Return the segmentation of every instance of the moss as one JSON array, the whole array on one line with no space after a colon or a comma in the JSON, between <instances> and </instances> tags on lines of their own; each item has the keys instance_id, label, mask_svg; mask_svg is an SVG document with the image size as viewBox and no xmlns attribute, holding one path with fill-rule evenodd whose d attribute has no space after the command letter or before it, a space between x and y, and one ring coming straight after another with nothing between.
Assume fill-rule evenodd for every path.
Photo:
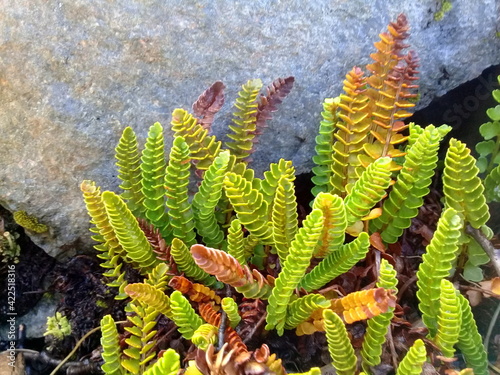
<instances>
[{"instance_id":1,"label":"moss","mask_svg":"<svg viewBox=\"0 0 500 375\"><path fill-rule=\"evenodd\" d=\"M13 217L16 223L21 226L30 231L36 233L42 233L48 231L48 226L39 222L37 218L28 214L24 211L17 211L13 213Z\"/></svg>"},{"instance_id":2,"label":"moss","mask_svg":"<svg viewBox=\"0 0 500 375\"><path fill-rule=\"evenodd\" d=\"M446 0L441 3L441 8L435 13L434 18L437 21L439 21L443 19L446 13L447 13L452 9L452 5L451 1Z\"/></svg>"}]
</instances>

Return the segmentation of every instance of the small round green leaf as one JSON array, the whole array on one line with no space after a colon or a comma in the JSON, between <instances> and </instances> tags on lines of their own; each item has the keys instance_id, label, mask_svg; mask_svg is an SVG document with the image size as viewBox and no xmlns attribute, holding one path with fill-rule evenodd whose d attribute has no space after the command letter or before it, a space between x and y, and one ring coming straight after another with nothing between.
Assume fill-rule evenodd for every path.
<instances>
[{"instance_id":1,"label":"small round green leaf","mask_svg":"<svg viewBox=\"0 0 500 375\"><path fill-rule=\"evenodd\" d=\"M482 281L483 279L483 274L481 268L473 265L472 265L469 261L465 264L463 272L463 276L467 281L478 282Z\"/></svg>"},{"instance_id":2,"label":"small round green leaf","mask_svg":"<svg viewBox=\"0 0 500 375\"><path fill-rule=\"evenodd\" d=\"M480 173L484 173L486 171L488 164L488 160L484 157L480 156L477 160L476 166L479 168Z\"/></svg>"},{"instance_id":3,"label":"small round green leaf","mask_svg":"<svg viewBox=\"0 0 500 375\"><path fill-rule=\"evenodd\" d=\"M498 105L492 108L489 108L486 112L488 116L489 117L494 121L500 121L500 105Z\"/></svg>"},{"instance_id":4,"label":"small round green leaf","mask_svg":"<svg viewBox=\"0 0 500 375\"><path fill-rule=\"evenodd\" d=\"M476 147L476 151L482 156L486 156L491 154L493 151L495 147L495 142L492 140L488 140L490 141L485 141L477 143Z\"/></svg>"},{"instance_id":5,"label":"small round green leaf","mask_svg":"<svg viewBox=\"0 0 500 375\"><path fill-rule=\"evenodd\" d=\"M500 122L496 121L492 122L488 122L481 125L479 129L481 135L487 140L488 140L500 134Z\"/></svg>"}]
</instances>

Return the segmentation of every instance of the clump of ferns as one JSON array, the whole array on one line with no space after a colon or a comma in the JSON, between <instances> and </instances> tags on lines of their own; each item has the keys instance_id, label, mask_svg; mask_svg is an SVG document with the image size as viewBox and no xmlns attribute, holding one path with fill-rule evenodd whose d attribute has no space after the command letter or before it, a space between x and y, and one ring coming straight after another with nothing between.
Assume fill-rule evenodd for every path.
<instances>
[{"instance_id":1,"label":"clump of ferns","mask_svg":"<svg viewBox=\"0 0 500 375\"><path fill-rule=\"evenodd\" d=\"M362 371L370 374L388 348L386 340L397 303L397 274L393 266L397 255L376 250L398 241L422 205L436 168L439 143L451 128L410 125L408 137L401 132L408 127L399 120L408 117L413 102L418 60L414 52L405 53L408 23L402 14L381 36L366 78L362 70L354 67L344 82L345 95L326 100L316 148L312 210L299 226L294 184L295 172L291 162L283 160L273 163L261 179L247 166L257 137L270 116L292 87L293 77L276 80L260 98L261 80L249 80L239 93L226 151L222 149L222 143L208 133L214 117L224 101L222 82L214 83L193 106L194 115L177 108L172 115L173 144L166 162L162 126L157 123L151 127L142 153L132 128L126 128L115 151L123 193L103 192L90 180L81 185L104 267L110 283L119 289L118 298L130 297L126 347L122 351L114 320L108 315L102 321L103 370L108 374L145 373L176 373L180 369L179 356L169 348L156 362L156 324L160 313L175 323L180 334L196 346L185 373L206 374L286 373L282 363L265 343L249 349L245 342L253 333L276 329L278 336L291 329L299 336L325 330L332 363L339 374L356 374L359 361L346 329L350 323L369 319L360 354ZM453 357L455 345L461 350L466 362L478 374L486 374L486 356L468 303L446 279L457 262L458 248L467 249L466 225L483 229L489 215L472 157L460 142L452 139L446 158L444 176L445 209L417 274L419 307L429 333L399 353L393 353L398 374L419 374L425 361ZM377 284L344 296L325 287L369 254L377 260ZM128 283L123 267L128 262L145 277L145 283ZM190 201L187 189L192 169L202 179L197 192ZM243 306L257 306L251 314ZM166 293L167 284L176 291ZM427 351L423 339L431 343ZM315 367L308 374L320 373Z\"/></svg>"}]
</instances>

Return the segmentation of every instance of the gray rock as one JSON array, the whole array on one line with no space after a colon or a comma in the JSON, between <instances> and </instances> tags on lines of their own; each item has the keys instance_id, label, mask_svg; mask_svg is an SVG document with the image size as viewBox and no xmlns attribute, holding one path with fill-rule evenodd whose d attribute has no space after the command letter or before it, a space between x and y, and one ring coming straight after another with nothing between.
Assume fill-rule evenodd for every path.
<instances>
[{"instance_id":1,"label":"gray rock","mask_svg":"<svg viewBox=\"0 0 500 375\"><path fill-rule=\"evenodd\" d=\"M222 80L227 86L226 107L216 118L214 133L222 136L230 119L231 103L240 87L249 78L259 78L269 83L277 77L296 76L295 87L268 128L254 156L254 167L260 171L281 157L292 159L299 173L310 170L322 99L340 94L343 77L353 65L365 66L380 32L401 12L406 13L412 28L410 42L421 58L421 105L480 74L483 69L500 62L500 39L497 35L499 6L496 0L453 0L453 9L439 22L433 18L442 2L433 0L409 1L280 1L266 0L252 1L129 1L64 1L20 0L3 5L0 17L0 203L10 210L25 210L52 228L47 235L33 235L33 239L51 255L63 258L90 246L87 218L78 185L84 179L94 179L105 189L115 189L117 185L114 168L113 149L124 127L131 124L143 140L149 126L158 120L168 128L171 111L178 106L188 108L203 90L216 80Z\"/></svg>"}]
</instances>

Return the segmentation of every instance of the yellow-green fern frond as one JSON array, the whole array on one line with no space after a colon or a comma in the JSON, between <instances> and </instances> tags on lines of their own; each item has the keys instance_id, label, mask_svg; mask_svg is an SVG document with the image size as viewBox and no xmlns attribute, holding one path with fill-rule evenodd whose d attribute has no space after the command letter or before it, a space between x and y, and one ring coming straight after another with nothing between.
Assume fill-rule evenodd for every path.
<instances>
[{"instance_id":1,"label":"yellow-green fern frond","mask_svg":"<svg viewBox=\"0 0 500 375\"><path fill-rule=\"evenodd\" d=\"M411 224L411 220L418 215L418 209L422 206L424 197L429 193L429 189L438 159L438 154L439 144L441 140L452 128L446 125L439 128L429 125L422 133L415 142L406 155L404 164L388 197L384 202L381 216L371 221L371 225L372 231L379 231L383 240L387 243L395 243L402 234L404 229L408 228Z\"/></svg>"},{"instance_id":2,"label":"yellow-green fern frond","mask_svg":"<svg viewBox=\"0 0 500 375\"><path fill-rule=\"evenodd\" d=\"M344 245L338 250L331 253L325 258L315 267L303 277L299 284L299 288L303 288L307 291L310 291L318 289L338 276L346 272L350 269L360 260L364 258L369 249L370 244L369 239L369 235L365 232L361 232L355 240L348 244Z\"/></svg>"},{"instance_id":3,"label":"yellow-green fern frond","mask_svg":"<svg viewBox=\"0 0 500 375\"><path fill-rule=\"evenodd\" d=\"M165 263L160 263L148 273L145 283L150 285L161 291L163 291L168 283L168 279L171 277L167 273L170 267Z\"/></svg>"},{"instance_id":4,"label":"yellow-green fern frond","mask_svg":"<svg viewBox=\"0 0 500 375\"><path fill-rule=\"evenodd\" d=\"M328 193L319 193L316 197L313 203L313 209L317 208L321 210L323 214L324 222L322 231L314 256L319 257L324 257L332 252L338 250L343 245L345 238L345 231L347 227L346 214L343 200L339 196Z\"/></svg>"},{"instance_id":5,"label":"yellow-green fern frond","mask_svg":"<svg viewBox=\"0 0 500 375\"><path fill-rule=\"evenodd\" d=\"M174 238L172 242L170 253L178 267L180 271L184 272L186 276L198 281L199 281L208 286L213 286L217 285L217 280L212 276L207 273L198 266L193 259L190 252L189 248L178 238Z\"/></svg>"},{"instance_id":6,"label":"yellow-green fern frond","mask_svg":"<svg viewBox=\"0 0 500 375\"><path fill-rule=\"evenodd\" d=\"M49 230L47 225L40 223L38 219L34 216L30 215L25 211L15 211L13 214L13 218L16 223L29 231L36 233L43 233Z\"/></svg>"},{"instance_id":7,"label":"yellow-green fern frond","mask_svg":"<svg viewBox=\"0 0 500 375\"><path fill-rule=\"evenodd\" d=\"M180 369L180 356L175 350L170 348L163 353L162 357L143 373L143 375L177 375Z\"/></svg>"},{"instance_id":8,"label":"yellow-green fern frond","mask_svg":"<svg viewBox=\"0 0 500 375\"><path fill-rule=\"evenodd\" d=\"M355 183L350 193L346 196L345 201L347 223L348 227L369 214L371 208L383 198L391 180L390 174L391 158L387 157L383 157L376 160L367 167L363 172L360 177Z\"/></svg>"},{"instance_id":9,"label":"yellow-green fern frond","mask_svg":"<svg viewBox=\"0 0 500 375\"><path fill-rule=\"evenodd\" d=\"M426 360L427 354L424 342L418 338L401 361L396 372L396 375L420 375L423 369L422 367Z\"/></svg>"},{"instance_id":10,"label":"yellow-green fern frond","mask_svg":"<svg viewBox=\"0 0 500 375\"><path fill-rule=\"evenodd\" d=\"M190 203L188 200L188 187L190 174L189 153L189 147L182 137L179 136L174 139L169 158L169 162L166 171L164 187L166 191L166 204L169 209L168 214L173 236L183 241L186 245L190 246L195 243L194 218Z\"/></svg>"},{"instance_id":11,"label":"yellow-green fern frond","mask_svg":"<svg viewBox=\"0 0 500 375\"><path fill-rule=\"evenodd\" d=\"M348 336L346 328L340 317L331 310L325 309L323 312L324 323L330 356L332 360L332 364L338 375L351 375L355 374L357 361L353 348Z\"/></svg>"},{"instance_id":12,"label":"yellow-green fern frond","mask_svg":"<svg viewBox=\"0 0 500 375\"><path fill-rule=\"evenodd\" d=\"M241 317L238 310L238 306L236 302L233 298L229 297L226 297L222 299L221 304L222 309L226 312L231 327L234 328L238 325L241 320Z\"/></svg>"},{"instance_id":13,"label":"yellow-green fern frond","mask_svg":"<svg viewBox=\"0 0 500 375\"><path fill-rule=\"evenodd\" d=\"M185 339L190 340L193 336L194 332L204 323L202 319L195 311L189 302L189 300L184 297L180 291L174 291L170 297L170 303L172 314L171 318L177 326L179 331Z\"/></svg>"},{"instance_id":14,"label":"yellow-green fern frond","mask_svg":"<svg viewBox=\"0 0 500 375\"><path fill-rule=\"evenodd\" d=\"M149 306L153 308L158 312L163 314L171 319L172 316L169 297L162 291L148 284L144 283L134 283L126 286L125 291L131 298L139 301L145 305Z\"/></svg>"},{"instance_id":15,"label":"yellow-green fern frond","mask_svg":"<svg viewBox=\"0 0 500 375\"><path fill-rule=\"evenodd\" d=\"M279 179L277 183L276 192L271 214L272 220L273 237L274 245L280 260L281 264L283 264L289 251L291 243L295 236L298 228L298 223L297 204L295 194L294 186L291 179L284 176Z\"/></svg>"},{"instance_id":16,"label":"yellow-green fern frond","mask_svg":"<svg viewBox=\"0 0 500 375\"><path fill-rule=\"evenodd\" d=\"M487 354L484 347L481 336L478 331L477 326L468 301L464 296L458 295L461 311L462 321L457 346L464 357L467 366L473 369L475 375L489 375Z\"/></svg>"},{"instance_id":17,"label":"yellow-green fern frond","mask_svg":"<svg viewBox=\"0 0 500 375\"><path fill-rule=\"evenodd\" d=\"M142 190L144 197L143 203L145 208L145 215L149 222L159 229L163 237L169 242L171 237L171 231L168 216L165 210L165 191L164 186L166 162L165 161L164 143L163 128L159 123L155 123L149 130L144 150L142 151L141 162Z\"/></svg>"},{"instance_id":18,"label":"yellow-green fern frond","mask_svg":"<svg viewBox=\"0 0 500 375\"><path fill-rule=\"evenodd\" d=\"M321 295L317 294L310 294L299 298L295 300L289 304L287 314L285 325L285 329L292 329L296 327L300 324L308 319L314 311L323 308L327 308L330 306L330 302L326 298Z\"/></svg>"},{"instance_id":19,"label":"yellow-green fern frond","mask_svg":"<svg viewBox=\"0 0 500 375\"><path fill-rule=\"evenodd\" d=\"M235 218L232 220L230 225L228 229L227 242L227 250L228 254L235 258L241 265L246 265L246 261L245 244L244 235L241 224L239 220Z\"/></svg>"},{"instance_id":20,"label":"yellow-green fern frond","mask_svg":"<svg viewBox=\"0 0 500 375\"><path fill-rule=\"evenodd\" d=\"M322 211L318 209L314 209L306 218L303 223L303 227L299 229L291 245L289 253L283 265L283 268L275 282L275 286L269 299L269 304L267 308L266 329L271 329L276 327L279 335L283 334L285 324L287 309L291 295L306 271L320 235L323 223Z\"/></svg>"},{"instance_id":21,"label":"yellow-green fern frond","mask_svg":"<svg viewBox=\"0 0 500 375\"><path fill-rule=\"evenodd\" d=\"M315 149L316 154L314 155L312 159L316 166L311 169L314 175L311 179L315 186L313 187L311 192L315 196L320 192L330 192L332 188L330 181L332 174L332 170L331 166L333 162L333 156L332 147L335 137L334 138L335 125L337 121L337 110L340 99L339 97L335 98L328 98L324 100L323 107L323 112L321 112L322 120L320 123L318 134L315 139L316 144Z\"/></svg>"},{"instance_id":22,"label":"yellow-green fern frond","mask_svg":"<svg viewBox=\"0 0 500 375\"><path fill-rule=\"evenodd\" d=\"M225 174L228 168L230 156L229 151L223 151L218 155L205 173L201 184L198 191L194 196L192 202L195 219L195 225L198 232L203 238L203 242L208 246L217 248L221 247L224 242L224 233L218 223L215 214L215 210L223 192L222 187Z\"/></svg>"},{"instance_id":23,"label":"yellow-green fern frond","mask_svg":"<svg viewBox=\"0 0 500 375\"><path fill-rule=\"evenodd\" d=\"M125 374L125 370L121 365L120 360L121 350L119 344L119 337L115 322L111 316L112 315L105 315L100 322L101 330L101 344L103 349L102 356L104 363L101 368L106 375L120 375Z\"/></svg>"},{"instance_id":24,"label":"yellow-green fern frond","mask_svg":"<svg viewBox=\"0 0 500 375\"><path fill-rule=\"evenodd\" d=\"M437 318L438 326L437 332L434 338L434 341L445 357L452 358L455 351L454 346L458 340L461 324L461 306L455 289L452 283L446 279L442 279L440 285L439 310Z\"/></svg>"},{"instance_id":25,"label":"yellow-green fern frond","mask_svg":"<svg viewBox=\"0 0 500 375\"><path fill-rule=\"evenodd\" d=\"M430 336L434 337L437 331L437 319L439 308L440 285L441 280L449 276L454 261L457 255L458 248L458 244L463 224L461 218L453 208L448 208L442 214L438 222L437 228L431 241L427 247L416 275L418 288L417 295L419 302L419 309L422 314L422 320L429 330Z\"/></svg>"},{"instance_id":26,"label":"yellow-green fern frond","mask_svg":"<svg viewBox=\"0 0 500 375\"><path fill-rule=\"evenodd\" d=\"M234 141L225 144L232 152L238 160L242 160L250 156L253 151L254 139L256 130L257 110L258 104L256 100L259 92L262 86L262 81L259 79L248 80L242 87L242 89L238 94L235 105L237 111L233 113L233 124L228 127L234 132L227 136Z\"/></svg>"},{"instance_id":27,"label":"yellow-green fern frond","mask_svg":"<svg viewBox=\"0 0 500 375\"><path fill-rule=\"evenodd\" d=\"M288 374L291 375L320 375L322 374L321 369L317 367L313 367L308 371L300 374L296 373Z\"/></svg>"},{"instance_id":28,"label":"yellow-green fern frond","mask_svg":"<svg viewBox=\"0 0 500 375\"><path fill-rule=\"evenodd\" d=\"M361 352L363 367L368 370L368 366L377 366L381 361L382 347L386 340L386 336L392 319L394 315L393 311L394 307L387 312L376 316L368 320ZM382 259L381 261L379 273L379 278L376 285L377 287L395 291L395 295L397 292L397 273L392 266L386 259Z\"/></svg>"},{"instance_id":29,"label":"yellow-green fern frond","mask_svg":"<svg viewBox=\"0 0 500 375\"><path fill-rule=\"evenodd\" d=\"M270 242L272 237L272 226L269 225L268 216L268 206L263 197L263 193L252 187L252 182L243 177L232 172L229 172L224 179L224 186L226 194L241 223L247 228L250 233L264 242Z\"/></svg>"},{"instance_id":30,"label":"yellow-green fern frond","mask_svg":"<svg viewBox=\"0 0 500 375\"><path fill-rule=\"evenodd\" d=\"M262 182L262 187L261 189L265 200L268 204L270 208L272 206L278 185L279 180L284 177L288 180L293 183L295 179L295 169L293 166L291 161L287 161L281 158L278 163L271 163L268 171L264 172L264 179Z\"/></svg>"},{"instance_id":31,"label":"yellow-green fern frond","mask_svg":"<svg viewBox=\"0 0 500 375\"><path fill-rule=\"evenodd\" d=\"M159 263L144 233L140 228L136 219L121 198L113 192L106 191L102 193L102 197L110 223L122 248L123 248L128 258L139 265L143 272L146 272Z\"/></svg>"},{"instance_id":32,"label":"yellow-green fern frond","mask_svg":"<svg viewBox=\"0 0 500 375\"><path fill-rule=\"evenodd\" d=\"M191 339L192 343L196 346L202 350L206 351L211 344L216 345L218 340L217 333L218 335L218 327L211 324L202 324L195 330Z\"/></svg>"},{"instance_id":33,"label":"yellow-green fern frond","mask_svg":"<svg viewBox=\"0 0 500 375\"><path fill-rule=\"evenodd\" d=\"M131 127L126 127L123 132L115 151L116 165L118 169L118 177L122 182L119 187L125 191L120 195L126 202L132 213L137 217L144 217L145 208L143 204L144 196L142 190L140 160L140 155L136 135Z\"/></svg>"},{"instance_id":34,"label":"yellow-green fern frond","mask_svg":"<svg viewBox=\"0 0 500 375\"><path fill-rule=\"evenodd\" d=\"M446 206L454 208L459 213L463 214L465 218L474 228L478 229L487 222L490 216L489 211L484 194L484 188L481 180L478 176L479 171L474 158L464 143L452 138L445 158L445 167L443 171L443 190L445 197Z\"/></svg>"},{"instance_id":35,"label":"yellow-green fern frond","mask_svg":"<svg viewBox=\"0 0 500 375\"><path fill-rule=\"evenodd\" d=\"M197 119L186 111L178 108L173 111L171 125L175 135L183 137L188 145L190 150L190 158L196 162L196 167L201 170L206 170L212 163L215 158L219 153L221 145L221 142L216 140L216 136L208 136L208 131L198 124Z\"/></svg>"}]
</instances>

